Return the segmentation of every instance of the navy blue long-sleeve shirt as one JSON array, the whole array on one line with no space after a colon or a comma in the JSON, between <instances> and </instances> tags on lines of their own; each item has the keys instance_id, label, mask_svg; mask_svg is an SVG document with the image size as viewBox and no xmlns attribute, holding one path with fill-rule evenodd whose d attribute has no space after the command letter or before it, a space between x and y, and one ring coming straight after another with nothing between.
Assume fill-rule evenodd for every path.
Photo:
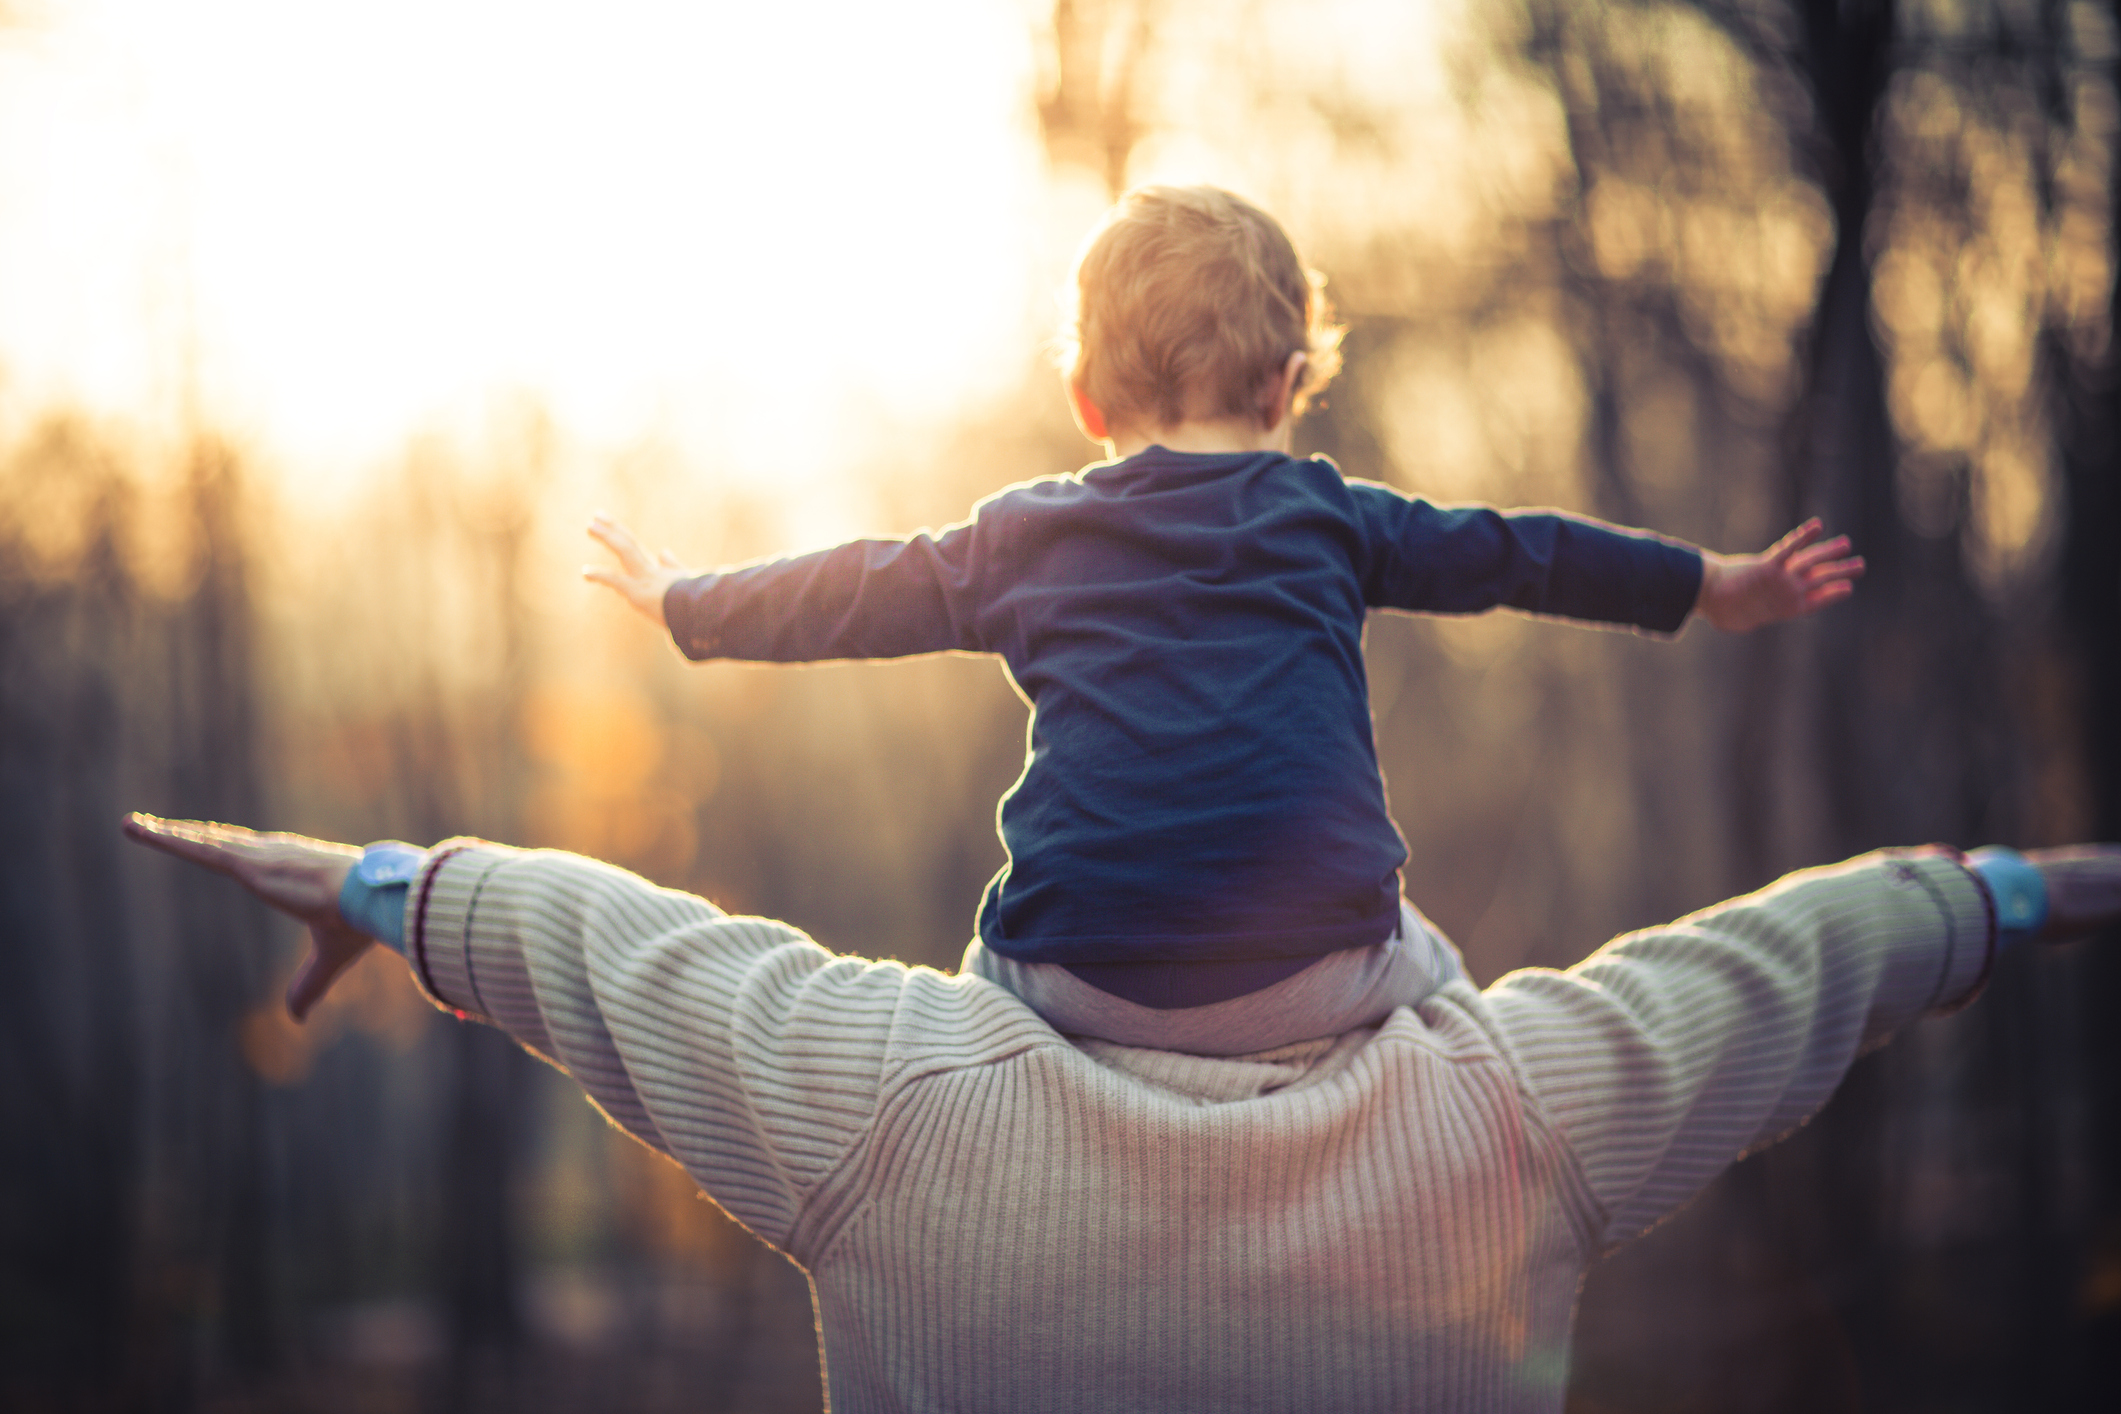
<instances>
[{"instance_id":1,"label":"navy blue long-sleeve shirt","mask_svg":"<svg viewBox=\"0 0 2121 1414\"><path fill-rule=\"evenodd\" d=\"M672 586L663 605L672 635L687 657L786 662L896 657L950 650L999 654L1034 709L1026 764L999 811L1008 861L987 887L977 919L986 946L1018 961L1084 964L1305 958L1387 939L1396 925L1404 844L1389 816L1374 748L1360 635L1371 607L1462 614L1499 607L1673 632L1694 607L1703 567L1696 550L1566 514L1438 505L1342 476L1330 460L1273 454L1184 454L1153 447L1131 458L1008 488L981 502L965 522L898 540L866 540L700 576Z\"/></svg>"}]
</instances>

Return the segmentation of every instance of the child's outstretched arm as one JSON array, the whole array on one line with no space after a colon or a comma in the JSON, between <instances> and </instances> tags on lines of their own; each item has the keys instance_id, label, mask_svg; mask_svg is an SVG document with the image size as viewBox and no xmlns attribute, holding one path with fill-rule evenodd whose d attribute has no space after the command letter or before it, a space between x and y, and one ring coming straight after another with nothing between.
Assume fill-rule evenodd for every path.
<instances>
[{"instance_id":1,"label":"child's outstretched arm","mask_svg":"<svg viewBox=\"0 0 2121 1414\"><path fill-rule=\"evenodd\" d=\"M1808 615L1848 597L1865 568L1863 558L1849 555L1850 541L1845 535L1822 541L1823 523L1815 518L1792 530L1767 551L1752 555L1726 556L1703 550L1703 575L1695 612L1723 631L1739 632Z\"/></svg>"},{"instance_id":2,"label":"child's outstretched arm","mask_svg":"<svg viewBox=\"0 0 2121 1414\"><path fill-rule=\"evenodd\" d=\"M587 533L612 552L618 561L618 569L584 566L583 578L610 587L659 628L667 627L663 601L671 585L689 574L672 552L666 549L653 559L624 526L601 514L592 517Z\"/></svg>"}]
</instances>

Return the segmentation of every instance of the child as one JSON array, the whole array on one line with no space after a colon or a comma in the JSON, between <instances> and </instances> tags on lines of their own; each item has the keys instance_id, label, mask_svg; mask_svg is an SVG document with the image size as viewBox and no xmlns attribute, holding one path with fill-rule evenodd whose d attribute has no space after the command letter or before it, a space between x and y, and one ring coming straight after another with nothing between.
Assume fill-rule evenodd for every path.
<instances>
[{"instance_id":1,"label":"child","mask_svg":"<svg viewBox=\"0 0 2121 1414\"><path fill-rule=\"evenodd\" d=\"M584 569L667 629L688 657L790 662L970 651L998 653L1034 710L1026 766L999 810L1008 861L987 888L964 967L1010 988L1064 1032L1175 1050L1238 1055L1375 1021L1463 973L1455 951L1399 895L1406 848L1388 814L1372 737L1360 636L1370 607L1466 614L1500 606L1671 634L1694 612L1731 631L1800 616L1847 596L1863 565L1812 521L1760 556L1725 557L1574 516L1433 505L1289 453L1292 423L1338 368L1338 337L1321 289L1278 224L1242 199L1212 188L1141 188L1122 198L1080 258L1063 378L1080 427L1111 459L1000 491L946 529L692 575L668 552L652 561L624 528L598 517L589 532L618 557L618 569Z\"/></svg>"}]
</instances>

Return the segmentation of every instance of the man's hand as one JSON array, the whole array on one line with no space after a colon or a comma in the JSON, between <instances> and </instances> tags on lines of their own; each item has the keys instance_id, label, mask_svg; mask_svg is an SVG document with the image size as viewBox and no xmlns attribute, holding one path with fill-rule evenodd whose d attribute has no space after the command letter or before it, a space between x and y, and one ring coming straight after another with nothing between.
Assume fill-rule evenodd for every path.
<instances>
[{"instance_id":1,"label":"man's hand","mask_svg":"<svg viewBox=\"0 0 2121 1414\"><path fill-rule=\"evenodd\" d=\"M1695 610L1720 630L1739 632L1808 615L1848 597L1865 568L1864 560L1847 554L1851 544L1845 535L1819 542L1824 526L1816 517L1790 532L1768 550L1758 555L1725 556L1703 551L1703 578Z\"/></svg>"},{"instance_id":2,"label":"man's hand","mask_svg":"<svg viewBox=\"0 0 2121 1414\"><path fill-rule=\"evenodd\" d=\"M173 821L134 812L123 824L128 837L232 878L264 902L291 915L309 928L311 951L288 989L286 1003L295 1020L301 1020L373 940L349 927L340 916L338 899L347 874L363 853L358 848L284 833L262 834L238 826L196 821Z\"/></svg>"},{"instance_id":3,"label":"man's hand","mask_svg":"<svg viewBox=\"0 0 2121 1414\"><path fill-rule=\"evenodd\" d=\"M620 563L617 570L585 566L582 577L610 588L621 595L629 604L659 627L667 628L663 606L664 596L673 583L690 575L673 553L666 549L653 559L625 527L601 514L592 517L587 533L610 551Z\"/></svg>"},{"instance_id":4,"label":"man's hand","mask_svg":"<svg viewBox=\"0 0 2121 1414\"><path fill-rule=\"evenodd\" d=\"M2080 845L2025 851L2025 859L2040 870L2048 891L2048 918L2035 940L2042 943L2066 941L2121 925L2121 845Z\"/></svg>"}]
</instances>

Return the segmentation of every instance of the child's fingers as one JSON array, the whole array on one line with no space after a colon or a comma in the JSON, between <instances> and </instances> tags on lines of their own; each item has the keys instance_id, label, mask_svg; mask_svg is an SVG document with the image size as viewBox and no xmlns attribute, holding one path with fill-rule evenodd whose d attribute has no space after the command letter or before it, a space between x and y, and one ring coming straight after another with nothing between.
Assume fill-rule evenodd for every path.
<instances>
[{"instance_id":1,"label":"child's fingers","mask_svg":"<svg viewBox=\"0 0 2121 1414\"><path fill-rule=\"evenodd\" d=\"M582 572L584 580L601 585L611 590L629 603L638 607L643 593L641 578L620 572L585 565Z\"/></svg>"},{"instance_id":2,"label":"child's fingers","mask_svg":"<svg viewBox=\"0 0 2121 1414\"><path fill-rule=\"evenodd\" d=\"M659 564L662 568L681 570L685 568L683 561L668 547L660 551L658 558Z\"/></svg>"},{"instance_id":3,"label":"child's fingers","mask_svg":"<svg viewBox=\"0 0 2121 1414\"><path fill-rule=\"evenodd\" d=\"M1774 562L1786 561L1799 550L1818 538L1823 532L1823 522L1817 518L1812 518L1790 531L1773 545L1765 554L1764 558Z\"/></svg>"},{"instance_id":4,"label":"child's fingers","mask_svg":"<svg viewBox=\"0 0 2121 1414\"><path fill-rule=\"evenodd\" d=\"M631 576L618 572L585 566L582 572L585 579L611 589L636 610L658 625L664 624L661 602L661 589L650 575Z\"/></svg>"},{"instance_id":5,"label":"child's fingers","mask_svg":"<svg viewBox=\"0 0 2121 1414\"><path fill-rule=\"evenodd\" d=\"M1832 581L1847 581L1862 577L1867 567L1863 557L1850 557L1842 560L1810 566L1802 571L1801 576L1807 583L1820 583Z\"/></svg>"},{"instance_id":6,"label":"child's fingers","mask_svg":"<svg viewBox=\"0 0 2121 1414\"><path fill-rule=\"evenodd\" d=\"M1838 580L1810 587L1804 595L1804 607L1807 612L1815 611L1846 599L1852 595L1854 586L1849 580Z\"/></svg>"},{"instance_id":7,"label":"child's fingers","mask_svg":"<svg viewBox=\"0 0 2121 1414\"><path fill-rule=\"evenodd\" d=\"M1851 546L1849 536L1841 535L1829 540L1811 544L1788 556L1786 563L1791 571L1801 572L1823 561L1846 556Z\"/></svg>"},{"instance_id":8,"label":"child's fingers","mask_svg":"<svg viewBox=\"0 0 2121 1414\"><path fill-rule=\"evenodd\" d=\"M597 516L591 520L586 532L619 560L622 565L630 569L633 561L639 557L638 546L624 528Z\"/></svg>"},{"instance_id":9,"label":"child's fingers","mask_svg":"<svg viewBox=\"0 0 2121 1414\"><path fill-rule=\"evenodd\" d=\"M599 515L592 517L588 527L588 534L616 555L626 573L638 575L647 571L651 564L649 557L631 533L621 524Z\"/></svg>"},{"instance_id":10,"label":"child's fingers","mask_svg":"<svg viewBox=\"0 0 2121 1414\"><path fill-rule=\"evenodd\" d=\"M585 565L582 571L583 579L609 588L631 604L640 605L650 593L643 576Z\"/></svg>"}]
</instances>

